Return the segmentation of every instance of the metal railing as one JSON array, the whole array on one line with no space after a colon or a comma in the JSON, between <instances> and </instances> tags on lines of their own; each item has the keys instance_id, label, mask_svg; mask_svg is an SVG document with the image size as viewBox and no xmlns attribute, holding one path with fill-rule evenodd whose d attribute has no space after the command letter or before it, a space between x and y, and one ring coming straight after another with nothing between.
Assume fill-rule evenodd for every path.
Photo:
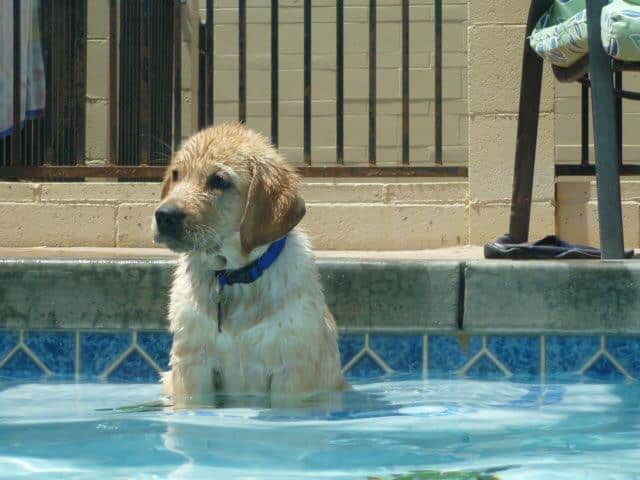
<instances>
[{"instance_id":1,"label":"metal railing","mask_svg":"<svg viewBox=\"0 0 640 480\"><path fill-rule=\"evenodd\" d=\"M613 80L615 99L616 128L617 138L619 171L621 175L640 175L640 164L636 163L632 164L624 162L623 152L624 148L623 131L623 99L639 101L640 97L640 92L629 91L623 89L623 71L640 72L640 62L621 62L613 59L612 64L614 73ZM592 176L596 174L595 164L590 162L590 108L589 95L590 83L587 75L579 80L581 84L580 132L581 138L580 164L557 163L556 168L556 176Z\"/></svg>"},{"instance_id":2,"label":"metal railing","mask_svg":"<svg viewBox=\"0 0 640 480\"><path fill-rule=\"evenodd\" d=\"M26 121L26 127L21 130L19 115L14 121L16 134L0 143L0 178L81 179L87 177L111 177L121 179L161 179L169 155L177 148L181 138L181 0L126 2L109 1L109 165L85 165L86 29L86 0L60 0L60 2L43 2L43 36L47 86L47 106L44 120ZM304 0L304 23L303 164L299 169L303 175L319 177L432 176L467 177L467 166L443 165L443 0L434 0L434 40L435 46L434 83L434 139L435 161L430 165L415 165L410 162L409 25L409 0L401 0L401 99L402 147L401 164L394 166L378 165L376 151L377 59L377 0L369 0L368 81L368 166L350 166L345 163L344 146L344 1L336 0L336 160L333 166L315 166L311 155L312 93L312 1ZM206 21L200 24L199 39L198 123L201 128L214 123L214 0L206 0ZM271 0L271 134L273 143L278 146L279 136L279 20L279 1ZM238 120L245 122L247 117L247 0L238 0ZM15 52L19 53L20 33L18 28L14 31ZM14 13L14 25L20 25L20 12L18 7ZM73 55L65 55L67 45L75 49ZM14 64L19 67L21 58L16 53Z\"/></svg>"}]
</instances>

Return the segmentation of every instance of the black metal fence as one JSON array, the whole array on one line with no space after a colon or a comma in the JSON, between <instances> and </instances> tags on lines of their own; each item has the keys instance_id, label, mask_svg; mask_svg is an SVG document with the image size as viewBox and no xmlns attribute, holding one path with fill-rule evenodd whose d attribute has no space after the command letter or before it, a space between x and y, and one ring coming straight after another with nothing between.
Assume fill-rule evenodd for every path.
<instances>
[{"instance_id":1,"label":"black metal fence","mask_svg":"<svg viewBox=\"0 0 640 480\"><path fill-rule=\"evenodd\" d=\"M47 105L44 119L26 122L26 128L20 129L19 115L14 121L16 134L0 142L0 178L80 179L86 177L113 177L121 179L160 179L169 156L181 139L181 0L109 1L110 44L109 49L109 164L105 166L85 166L85 144L87 0L58 0L43 3L42 23L47 86ZM376 153L377 59L377 0L369 0L368 83L368 166L349 166L344 162L344 1L336 0L336 158L334 166L315 166L311 155L312 91L312 1L304 0L304 86L303 139L304 165L299 169L303 175L326 177L349 176L435 176L466 177L468 167L443 165L443 0L434 0L434 41L435 47L434 84L435 125L433 132L436 159L432 165L412 165L410 159L409 26L410 0L401 0L401 76L402 158L399 166L378 166ZM206 0L206 21L200 24L199 41L198 123L201 128L215 123L214 98L214 0ZM279 137L279 6L277 0L271 0L271 132L273 144L278 145ZM238 0L238 120L245 122L247 115L247 0ZM13 46L20 46L20 31L16 28ZM19 9L14 11L14 24L19 25ZM15 57L15 68L20 66L19 52ZM13 95L20 95L17 87Z\"/></svg>"},{"instance_id":2,"label":"black metal fence","mask_svg":"<svg viewBox=\"0 0 640 480\"><path fill-rule=\"evenodd\" d=\"M623 71L640 72L640 62L621 62L613 60L615 103L619 170L621 175L640 175L640 163L625 163L623 153L624 148L623 129L623 116L624 112L623 99L640 101L640 93L623 89ZM580 163L572 164L560 163L556 165L556 176L576 176L595 175L595 164L590 161L590 134L591 130L589 90L590 86L589 78L586 76L579 80L581 84L581 99L580 128L581 140Z\"/></svg>"}]
</instances>

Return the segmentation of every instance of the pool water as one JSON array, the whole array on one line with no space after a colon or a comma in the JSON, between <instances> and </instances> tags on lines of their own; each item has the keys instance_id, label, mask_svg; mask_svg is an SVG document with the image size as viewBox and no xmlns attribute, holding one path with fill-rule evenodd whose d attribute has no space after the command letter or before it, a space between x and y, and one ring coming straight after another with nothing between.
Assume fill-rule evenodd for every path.
<instances>
[{"instance_id":1,"label":"pool water","mask_svg":"<svg viewBox=\"0 0 640 480\"><path fill-rule=\"evenodd\" d=\"M154 403L161 397L158 384L32 383L0 383L0 478L93 479L348 479L387 478L411 472L483 472L501 479L640 479L640 386L632 383L565 383L557 379L544 384L479 381L457 379L430 380L402 377L386 377L355 384L355 391L344 395L340 406L331 403L302 409L239 408L175 410L169 407L117 408L122 406ZM453 478L446 475L434 477L425 474L424 478Z\"/></svg>"}]
</instances>

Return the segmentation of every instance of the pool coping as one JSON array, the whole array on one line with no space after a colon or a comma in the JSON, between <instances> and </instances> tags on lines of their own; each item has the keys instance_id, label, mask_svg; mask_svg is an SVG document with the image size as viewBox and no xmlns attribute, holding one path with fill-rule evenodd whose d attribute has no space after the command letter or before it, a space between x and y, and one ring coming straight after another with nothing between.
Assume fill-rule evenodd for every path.
<instances>
[{"instance_id":1,"label":"pool coping","mask_svg":"<svg viewBox=\"0 0 640 480\"><path fill-rule=\"evenodd\" d=\"M416 252L321 252L318 261L328 302L344 332L387 332L493 334L497 333L624 334L640 334L640 261L511 261L477 260L477 251L460 249L466 259L446 260L453 252L438 252L442 259L411 256ZM20 252L0 259L0 328L39 329L166 329L166 301L175 255L160 251L148 256L137 252L116 252L116 259L102 249L58 255L44 248L35 256ZM51 302L46 295L62 295L63 301ZM73 295L63 294L71 288Z\"/></svg>"}]
</instances>

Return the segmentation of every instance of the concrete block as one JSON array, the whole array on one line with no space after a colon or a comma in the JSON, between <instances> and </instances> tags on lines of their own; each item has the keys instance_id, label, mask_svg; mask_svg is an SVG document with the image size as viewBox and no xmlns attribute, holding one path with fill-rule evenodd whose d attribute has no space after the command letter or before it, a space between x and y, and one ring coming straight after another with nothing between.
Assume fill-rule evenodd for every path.
<instances>
[{"instance_id":1,"label":"concrete block","mask_svg":"<svg viewBox=\"0 0 640 480\"><path fill-rule=\"evenodd\" d=\"M0 217L4 219L4 224L0 232L0 245L8 247L51 246L114 246L115 218L115 206L106 205L66 204L6 203L0 203Z\"/></svg>"},{"instance_id":2,"label":"concrete block","mask_svg":"<svg viewBox=\"0 0 640 480\"><path fill-rule=\"evenodd\" d=\"M116 246L121 247L151 247L155 246L151 229L153 217L153 212L158 204L130 204L126 203L118 206L116 225L117 232L116 237Z\"/></svg>"},{"instance_id":3,"label":"concrete block","mask_svg":"<svg viewBox=\"0 0 640 480\"><path fill-rule=\"evenodd\" d=\"M469 121L469 170L470 196L472 200L482 202L500 200L510 201L512 193L514 160L517 136L517 116L492 116L472 116ZM533 200L549 200L554 198L555 173L553 132L554 124L552 115L541 115L539 122L539 132L537 146Z\"/></svg>"},{"instance_id":4,"label":"concrete block","mask_svg":"<svg viewBox=\"0 0 640 480\"><path fill-rule=\"evenodd\" d=\"M470 0L468 3L468 20L470 24L487 24L491 25L500 24L518 24L522 25L526 24L529 9L531 2L527 0L513 0L508 4L508 8L505 8L505 3L501 0Z\"/></svg>"},{"instance_id":5,"label":"concrete block","mask_svg":"<svg viewBox=\"0 0 640 480\"><path fill-rule=\"evenodd\" d=\"M0 181L0 201L5 202L32 202L36 200L40 191L40 186L41 185L29 182L16 182Z\"/></svg>"},{"instance_id":6,"label":"concrete block","mask_svg":"<svg viewBox=\"0 0 640 480\"><path fill-rule=\"evenodd\" d=\"M126 261L24 260L0 260L0 328L49 329L126 329L130 328L163 329L167 328L166 307L174 262L165 260Z\"/></svg>"},{"instance_id":7,"label":"concrete block","mask_svg":"<svg viewBox=\"0 0 640 480\"><path fill-rule=\"evenodd\" d=\"M634 262L553 261L473 261L467 263L465 270L465 305L464 330L471 332L549 332L640 333L640 324L638 313L640 309L640 265Z\"/></svg>"},{"instance_id":8,"label":"concrete block","mask_svg":"<svg viewBox=\"0 0 640 480\"><path fill-rule=\"evenodd\" d=\"M384 186L385 196L386 200L390 203L466 203L468 196L468 186L467 182L462 182L450 181L452 182L396 183L389 183Z\"/></svg>"},{"instance_id":9,"label":"concrete block","mask_svg":"<svg viewBox=\"0 0 640 480\"><path fill-rule=\"evenodd\" d=\"M471 245L483 245L488 242L494 241L499 236L507 233L509 228L510 208L509 204L476 205L471 205L469 213L469 240ZM533 202L530 224L530 239L538 239L556 232L555 219L555 208L551 202Z\"/></svg>"},{"instance_id":10,"label":"concrete block","mask_svg":"<svg viewBox=\"0 0 640 480\"><path fill-rule=\"evenodd\" d=\"M144 202L156 202L160 200L161 182L122 182L96 183L92 182L78 183L42 183L41 201L46 202L94 202L98 203Z\"/></svg>"},{"instance_id":11,"label":"concrete block","mask_svg":"<svg viewBox=\"0 0 640 480\"><path fill-rule=\"evenodd\" d=\"M362 204L312 204L308 206L306 217L302 221L303 227L310 233L314 248L328 250L392 250L437 248L467 244L467 206L462 204L446 205L384 205Z\"/></svg>"},{"instance_id":12,"label":"concrete block","mask_svg":"<svg viewBox=\"0 0 640 480\"><path fill-rule=\"evenodd\" d=\"M496 26L489 26L469 27L469 108L471 114L504 113L518 113L519 100L522 54L525 30L522 26ZM554 79L548 70L543 77L541 108L541 112L548 112L553 111L554 101Z\"/></svg>"},{"instance_id":13,"label":"concrete block","mask_svg":"<svg viewBox=\"0 0 640 480\"><path fill-rule=\"evenodd\" d=\"M385 262L320 260L319 264L327 302L333 313L340 328L347 329L406 329L420 331L455 331L457 327L460 289L460 267L458 262Z\"/></svg>"}]
</instances>

